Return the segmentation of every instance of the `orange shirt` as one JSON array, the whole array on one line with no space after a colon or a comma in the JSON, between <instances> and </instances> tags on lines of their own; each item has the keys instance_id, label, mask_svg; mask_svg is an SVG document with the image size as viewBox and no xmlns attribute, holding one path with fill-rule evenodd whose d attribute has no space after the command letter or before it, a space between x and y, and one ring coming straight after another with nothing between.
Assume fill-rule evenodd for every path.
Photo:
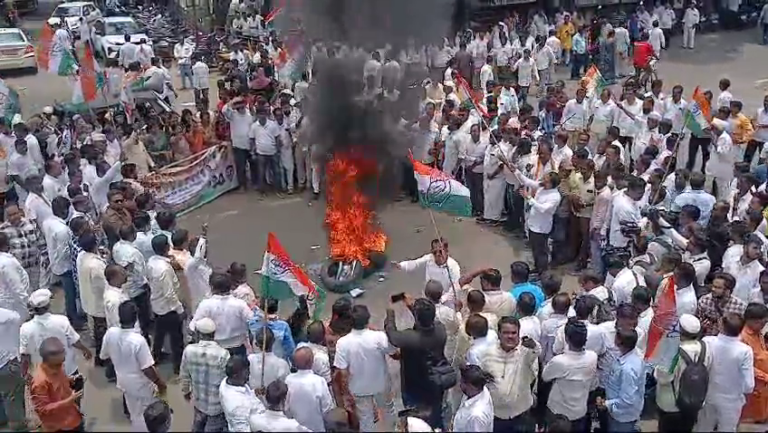
<instances>
[{"instance_id":1,"label":"orange shirt","mask_svg":"<svg viewBox=\"0 0 768 433\"><path fill-rule=\"evenodd\" d=\"M754 132L754 129L751 120L742 113L738 113L735 117L732 116L729 120L729 122L732 126L732 131L731 135L732 139L735 144L746 144L751 138Z\"/></svg>"},{"instance_id":2,"label":"orange shirt","mask_svg":"<svg viewBox=\"0 0 768 433\"><path fill-rule=\"evenodd\" d=\"M753 392L747 396L747 401L742 410L741 421L761 423L768 421L768 352L765 341L760 333L745 327L740 336L741 341L751 347L753 351L755 382L755 386Z\"/></svg>"},{"instance_id":3,"label":"orange shirt","mask_svg":"<svg viewBox=\"0 0 768 433\"><path fill-rule=\"evenodd\" d=\"M44 431L74 430L79 426L83 419L79 409L74 401L65 401L74 394L71 386L70 379L65 373L62 366L55 370L43 364L39 364L36 369L30 385L29 390L34 408L41 422Z\"/></svg>"}]
</instances>

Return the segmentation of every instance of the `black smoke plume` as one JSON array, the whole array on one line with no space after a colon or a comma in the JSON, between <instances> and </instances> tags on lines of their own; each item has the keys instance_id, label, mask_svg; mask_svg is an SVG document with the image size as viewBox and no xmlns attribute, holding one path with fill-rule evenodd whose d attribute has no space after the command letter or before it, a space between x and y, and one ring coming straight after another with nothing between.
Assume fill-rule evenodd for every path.
<instances>
[{"instance_id":1,"label":"black smoke plume","mask_svg":"<svg viewBox=\"0 0 768 433\"><path fill-rule=\"evenodd\" d=\"M355 150L361 152L378 162L380 169L378 179L363 179L360 185L364 193L376 204L385 203L400 186L402 162L412 144L409 136L396 127L402 117L414 121L418 112L418 99L424 90L410 86L426 77L409 75L405 65L400 64L404 77L398 89L401 96L398 102L380 102L373 104L362 96L364 87L363 67L374 49L388 48L382 59L392 58L398 61L401 50L411 41L418 47L434 44L441 46L443 38L450 32L453 0L293 0L286 3L278 25L282 33L300 26L305 43L305 52L310 52L312 45L319 41L332 53L329 58L317 58L313 64L314 83L309 93L308 101L301 109L310 123L309 134L312 143L318 147L318 157L323 159Z\"/></svg>"}]
</instances>

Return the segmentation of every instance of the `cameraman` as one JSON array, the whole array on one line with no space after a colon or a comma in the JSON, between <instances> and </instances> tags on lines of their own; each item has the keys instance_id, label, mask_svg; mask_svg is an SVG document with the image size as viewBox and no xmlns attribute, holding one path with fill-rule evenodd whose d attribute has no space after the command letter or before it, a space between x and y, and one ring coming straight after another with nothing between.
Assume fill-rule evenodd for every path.
<instances>
[{"instance_id":1,"label":"cameraman","mask_svg":"<svg viewBox=\"0 0 768 433\"><path fill-rule=\"evenodd\" d=\"M696 276L696 280L693 287L698 291L704 286L705 280L711 269L711 261L708 254L708 250L709 244L706 230L698 224L694 222L687 224L681 226L681 233L674 228L657 213L650 213L649 218L654 224L659 226L665 234L671 238L675 245L684 250L683 260L693 265ZM696 215L689 215L693 220ZM695 211L699 209L691 206ZM685 211L688 206L685 206L683 210Z\"/></svg>"},{"instance_id":2,"label":"cameraman","mask_svg":"<svg viewBox=\"0 0 768 433\"><path fill-rule=\"evenodd\" d=\"M607 244L615 248L624 248L630 245L632 238L628 232L622 229L622 226L630 226L639 227L643 225L643 219L640 209L640 201L644 196L646 188L646 181L636 176L628 176L626 189L617 193L612 200L611 206L606 224L603 229L603 233L606 239Z\"/></svg>"}]
</instances>

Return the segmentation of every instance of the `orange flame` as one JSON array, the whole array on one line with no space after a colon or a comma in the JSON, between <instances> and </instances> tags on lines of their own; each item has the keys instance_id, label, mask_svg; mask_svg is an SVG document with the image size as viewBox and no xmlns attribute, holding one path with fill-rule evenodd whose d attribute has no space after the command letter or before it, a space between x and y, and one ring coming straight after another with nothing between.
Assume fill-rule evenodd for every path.
<instances>
[{"instance_id":1,"label":"orange flame","mask_svg":"<svg viewBox=\"0 0 768 433\"><path fill-rule=\"evenodd\" d=\"M328 192L325 223L328 231L330 254L334 260L347 262L358 261L365 267L369 264L369 252L384 252L387 239L378 226L368 198L357 188L357 182L366 176L375 176L378 172L377 164L356 152L334 156L327 165L326 170Z\"/></svg>"}]
</instances>

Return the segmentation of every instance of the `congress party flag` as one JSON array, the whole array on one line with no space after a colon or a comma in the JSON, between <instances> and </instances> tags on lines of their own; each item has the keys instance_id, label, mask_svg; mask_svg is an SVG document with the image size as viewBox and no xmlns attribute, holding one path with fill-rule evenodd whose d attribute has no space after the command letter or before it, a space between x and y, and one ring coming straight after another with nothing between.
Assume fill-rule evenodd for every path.
<instances>
[{"instance_id":1,"label":"congress party flag","mask_svg":"<svg viewBox=\"0 0 768 433\"><path fill-rule=\"evenodd\" d=\"M656 297L656 303L653 307L653 316L648 332L645 359L650 364L667 368L671 372L676 361L680 341L679 320L677 313L676 294L676 285L673 276L663 281Z\"/></svg>"},{"instance_id":2,"label":"congress party flag","mask_svg":"<svg viewBox=\"0 0 768 433\"><path fill-rule=\"evenodd\" d=\"M426 207L458 216L468 217L472 215L472 209L470 197L470 192L468 188L448 175L437 169L426 165L414 159L411 154L411 160L414 167L414 176L416 180L421 204Z\"/></svg>"},{"instance_id":3,"label":"congress party flag","mask_svg":"<svg viewBox=\"0 0 768 433\"><path fill-rule=\"evenodd\" d=\"M711 105L698 86L697 86L693 94L691 101L686 111L685 118L685 125L695 134L699 136L707 129L710 127L711 111Z\"/></svg>"},{"instance_id":4,"label":"congress party flag","mask_svg":"<svg viewBox=\"0 0 768 433\"><path fill-rule=\"evenodd\" d=\"M41 32L39 43L37 49L37 56L39 68L60 76L68 76L74 74L77 69L77 63L74 57L70 51L60 43L56 42L54 36L54 31L50 25L46 23Z\"/></svg>"},{"instance_id":5,"label":"congress party flag","mask_svg":"<svg viewBox=\"0 0 768 433\"><path fill-rule=\"evenodd\" d=\"M585 75L582 79L586 81L586 86L587 96L599 95L602 91L602 90L608 86L608 84L603 77L596 66L592 65L587 71Z\"/></svg>"}]
</instances>

